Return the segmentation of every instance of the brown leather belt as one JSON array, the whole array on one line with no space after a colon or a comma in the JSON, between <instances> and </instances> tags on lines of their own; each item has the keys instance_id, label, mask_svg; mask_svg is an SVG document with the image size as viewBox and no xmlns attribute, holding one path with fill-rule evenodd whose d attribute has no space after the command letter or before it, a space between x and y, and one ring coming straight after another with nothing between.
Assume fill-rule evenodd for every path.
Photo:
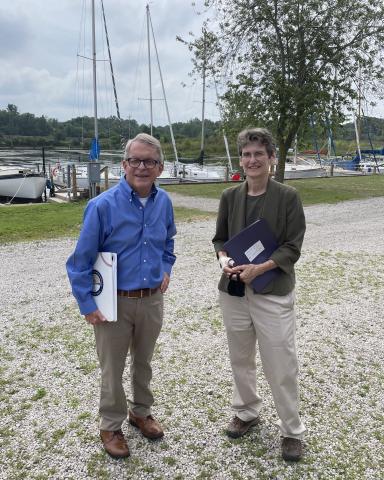
<instances>
[{"instance_id":1,"label":"brown leather belt","mask_svg":"<svg viewBox=\"0 0 384 480\"><path fill-rule=\"evenodd\" d=\"M156 288L151 288L153 289L148 288L135 290L128 291L124 290L117 290L117 295L126 297L131 298L141 298L150 296L156 293L159 289L158 287Z\"/></svg>"}]
</instances>

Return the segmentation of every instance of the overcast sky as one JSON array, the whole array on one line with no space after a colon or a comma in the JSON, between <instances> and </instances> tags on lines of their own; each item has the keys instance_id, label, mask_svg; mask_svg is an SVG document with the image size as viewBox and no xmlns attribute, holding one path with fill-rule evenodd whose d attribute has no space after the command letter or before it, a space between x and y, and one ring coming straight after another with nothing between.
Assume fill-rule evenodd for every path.
<instances>
[{"instance_id":1,"label":"overcast sky","mask_svg":"<svg viewBox=\"0 0 384 480\"><path fill-rule=\"evenodd\" d=\"M76 55L91 56L91 0L0 0L0 109L5 109L9 103L16 104L20 113L26 112L64 120L80 115L93 116L92 95L92 63ZM190 31L199 34L205 14L197 14L204 1L198 0L193 7L191 0L153 0L150 4L151 17L169 106L171 121L182 121L201 116L201 79L194 83L189 74L192 69L191 55L187 47L176 40L176 34L188 40ZM121 115L124 119L130 116L141 123L150 123L149 102L143 99L149 98L146 28L146 0L104 0L104 5ZM98 117L115 115L108 62L99 61L97 65L98 75ZM102 30L100 0L96 0L97 57L101 60L108 57ZM153 99L163 98L154 49L152 44L152 69ZM153 100L154 125L167 125L164 102L160 100ZM207 92L206 117L215 120L219 118L214 96L214 88Z\"/></svg>"},{"instance_id":2,"label":"overcast sky","mask_svg":"<svg viewBox=\"0 0 384 480\"><path fill-rule=\"evenodd\" d=\"M0 109L5 109L9 103L15 104L21 113L28 112L62 120L84 115L93 116L92 83L92 63L76 55L91 56L91 0L0 0ZM196 117L201 118L201 102L202 96L201 79L193 80L189 75L192 69L191 54L185 45L176 41L176 34L188 40L190 31L198 35L207 12L203 12L203 0L152 0L150 4L152 22L169 106L171 121L185 121ZM121 114L123 118L134 118L140 123L150 124L149 101L149 91L146 28L146 0L104 0L104 4ZM97 63L98 75L98 117L116 115L108 63L101 61ZM95 0L96 9L97 55L99 60L108 58L101 19L100 0ZM154 49L152 44L152 69L153 99L163 98ZM207 89L206 118L219 120L214 87ZM167 125L167 117L163 100L153 100L154 125ZM379 102L378 106L364 114L383 117L383 102Z\"/></svg>"}]
</instances>

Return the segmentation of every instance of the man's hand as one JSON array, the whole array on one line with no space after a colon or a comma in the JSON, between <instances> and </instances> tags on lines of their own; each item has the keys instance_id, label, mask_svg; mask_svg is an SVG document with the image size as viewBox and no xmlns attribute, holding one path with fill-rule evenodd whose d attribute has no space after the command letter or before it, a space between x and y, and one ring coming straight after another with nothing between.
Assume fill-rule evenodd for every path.
<instances>
[{"instance_id":1,"label":"man's hand","mask_svg":"<svg viewBox=\"0 0 384 480\"><path fill-rule=\"evenodd\" d=\"M164 274L163 280L160 286L160 289L161 293L165 293L168 287L170 281L170 277L165 271Z\"/></svg>"},{"instance_id":2,"label":"man's hand","mask_svg":"<svg viewBox=\"0 0 384 480\"><path fill-rule=\"evenodd\" d=\"M85 319L89 324L94 325L102 323L107 321L107 320L100 311L101 310L97 310L89 314L85 315Z\"/></svg>"}]
</instances>

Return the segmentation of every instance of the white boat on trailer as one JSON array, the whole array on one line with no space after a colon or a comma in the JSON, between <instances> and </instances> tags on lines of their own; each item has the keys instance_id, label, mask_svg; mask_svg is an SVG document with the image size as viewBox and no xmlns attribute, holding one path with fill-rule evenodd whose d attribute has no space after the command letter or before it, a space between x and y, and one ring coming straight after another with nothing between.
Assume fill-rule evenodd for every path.
<instances>
[{"instance_id":1,"label":"white boat on trailer","mask_svg":"<svg viewBox=\"0 0 384 480\"><path fill-rule=\"evenodd\" d=\"M0 170L0 197L3 197L11 199L19 199L35 201L40 199L44 191L46 184L46 180L43 174L39 173L27 168L6 168Z\"/></svg>"}]
</instances>

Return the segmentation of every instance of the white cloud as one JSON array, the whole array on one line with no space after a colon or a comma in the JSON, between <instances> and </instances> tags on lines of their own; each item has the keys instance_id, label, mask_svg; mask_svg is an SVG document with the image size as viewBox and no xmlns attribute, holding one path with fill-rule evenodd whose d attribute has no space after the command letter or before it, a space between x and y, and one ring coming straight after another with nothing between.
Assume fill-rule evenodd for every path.
<instances>
[{"instance_id":1,"label":"white cloud","mask_svg":"<svg viewBox=\"0 0 384 480\"><path fill-rule=\"evenodd\" d=\"M9 2L2 1L0 5L0 109L6 108L8 103L16 104L20 112L27 112L65 120L79 114L92 115L91 72L91 62L76 58L77 51L84 51L87 56L91 56L91 21L90 0L47 1L43 0L14 0ZM146 34L145 1L127 2L123 0L105 0L104 5L121 113L124 118L132 117L143 123L149 123L149 102L137 98L149 98ZM194 86L188 74L192 69L191 54L186 46L176 41L176 34L187 39L189 30L199 34L203 19L197 15L189 0L156 0L150 4L152 22L172 121L183 121L200 115L201 105L195 101L201 97L198 85ZM109 65L104 62L98 62L99 105L99 116L114 114L112 92L110 84ZM153 98L163 98L162 94L153 45L152 47ZM96 18L99 27L97 37L97 56L107 58L106 46L102 50L101 13L99 0L94 0L97 7ZM167 124L163 102L154 100L155 124ZM80 102L79 87L86 93ZM88 20L81 30L81 16ZM183 88L181 83L187 83L189 87ZM79 104L86 110L80 112ZM89 83L82 83L83 76Z\"/></svg>"},{"instance_id":2,"label":"white cloud","mask_svg":"<svg viewBox=\"0 0 384 480\"><path fill-rule=\"evenodd\" d=\"M1 0L0 5L0 109L5 109L8 103L16 104L20 112L27 112L65 120L77 115L93 115L92 98L91 63L76 58L76 53L85 47L85 55L91 56L91 23L90 0ZM192 69L191 54L186 46L176 41L177 34L188 40L190 31L199 36L204 16L195 13L203 11L203 0L196 0L194 8L191 0L153 0L150 4L152 22L161 64L170 113L171 121L184 121L201 115L201 80L197 79L194 84L188 74ZM149 108L148 101L137 99L149 97L145 10L147 1L104 0L111 50L121 114L123 118L133 117L140 123L149 123ZM99 116L115 114L108 64L98 61L99 107ZM152 64L153 98L163 98L159 76L152 45ZM213 89L207 91L206 117L215 120L219 119L215 101L215 94ZM154 124L166 124L167 120L163 103L154 100ZM97 28L97 58L107 58L107 51L102 49L102 28ZM383 116L383 102L366 114ZM101 27L100 0L95 0L97 26ZM82 84L83 75L87 83ZM86 21L82 24L82 14ZM181 87L184 82L188 87Z\"/></svg>"}]
</instances>

